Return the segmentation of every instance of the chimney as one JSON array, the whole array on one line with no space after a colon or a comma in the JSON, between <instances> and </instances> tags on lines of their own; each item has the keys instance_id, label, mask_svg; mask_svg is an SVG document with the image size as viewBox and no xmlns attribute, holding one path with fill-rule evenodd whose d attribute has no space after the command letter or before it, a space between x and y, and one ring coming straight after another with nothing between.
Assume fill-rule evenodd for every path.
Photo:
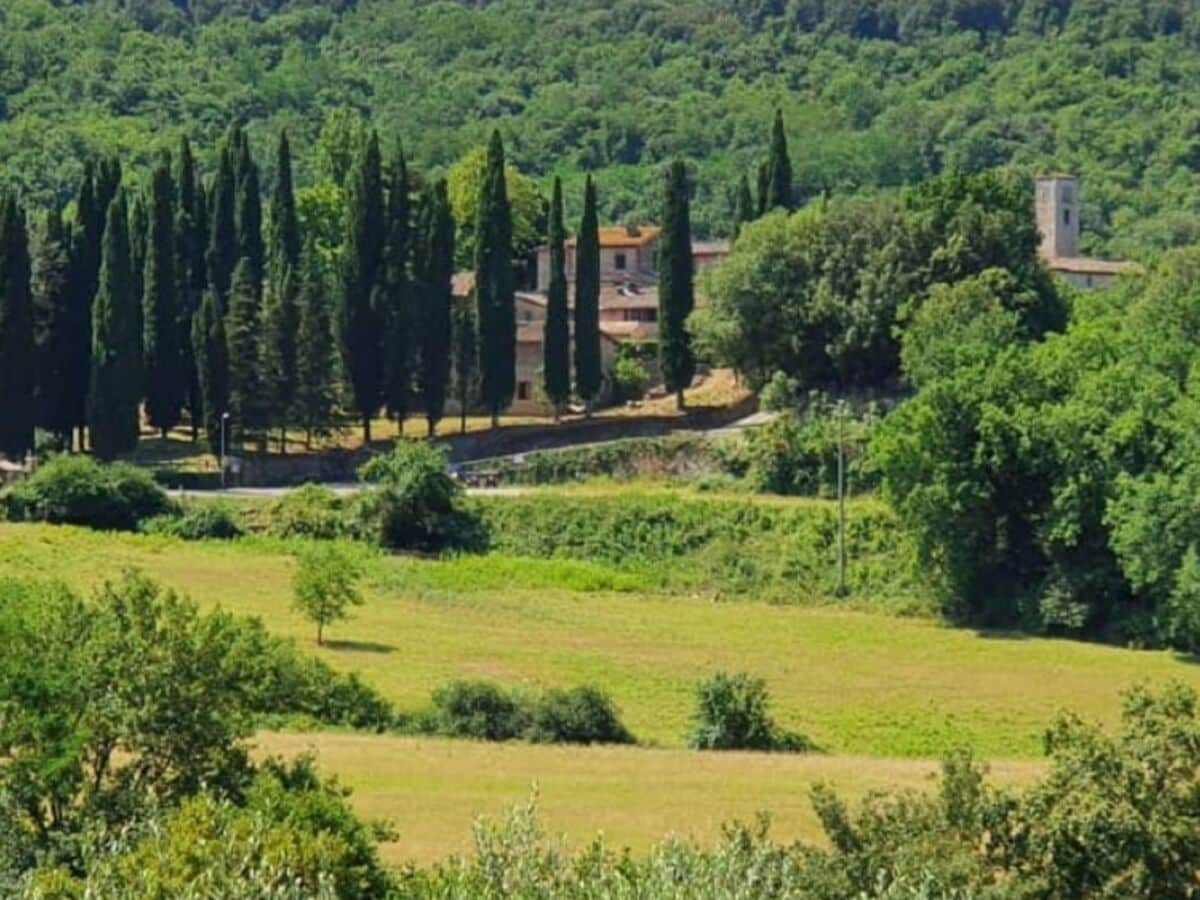
<instances>
[{"instance_id":1,"label":"chimney","mask_svg":"<svg viewBox=\"0 0 1200 900\"><path fill-rule=\"evenodd\" d=\"M631 224L626 224L626 232L628 237L635 238L640 236L640 227L636 224L629 223Z\"/></svg>"}]
</instances>

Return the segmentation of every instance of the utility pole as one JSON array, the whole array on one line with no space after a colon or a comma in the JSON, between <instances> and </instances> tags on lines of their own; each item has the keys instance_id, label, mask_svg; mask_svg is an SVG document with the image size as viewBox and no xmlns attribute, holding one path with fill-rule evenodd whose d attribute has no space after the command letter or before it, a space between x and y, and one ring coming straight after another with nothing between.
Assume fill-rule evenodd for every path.
<instances>
[{"instance_id":1,"label":"utility pole","mask_svg":"<svg viewBox=\"0 0 1200 900\"><path fill-rule=\"evenodd\" d=\"M222 490L226 490L226 472L227 468L226 455L226 424L230 417L228 411L221 414L220 423L220 456L221 484Z\"/></svg>"},{"instance_id":2,"label":"utility pole","mask_svg":"<svg viewBox=\"0 0 1200 900\"><path fill-rule=\"evenodd\" d=\"M846 564L845 541L846 522L845 517L845 461L844 428L845 400L838 402L837 417L837 481L838 503L837 552L837 579L836 596L840 598L846 596L845 572Z\"/></svg>"}]
</instances>

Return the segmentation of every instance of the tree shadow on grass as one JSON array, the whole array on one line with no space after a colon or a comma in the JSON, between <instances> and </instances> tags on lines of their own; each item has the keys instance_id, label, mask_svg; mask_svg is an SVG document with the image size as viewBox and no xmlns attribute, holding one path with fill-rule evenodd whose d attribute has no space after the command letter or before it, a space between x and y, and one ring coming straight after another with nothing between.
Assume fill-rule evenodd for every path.
<instances>
[{"instance_id":1,"label":"tree shadow on grass","mask_svg":"<svg viewBox=\"0 0 1200 900\"><path fill-rule=\"evenodd\" d=\"M383 654L391 654L397 649L392 645L368 641L341 640L325 639L324 644L325 648L338 651Z\"/></svg>"}]
</instances>

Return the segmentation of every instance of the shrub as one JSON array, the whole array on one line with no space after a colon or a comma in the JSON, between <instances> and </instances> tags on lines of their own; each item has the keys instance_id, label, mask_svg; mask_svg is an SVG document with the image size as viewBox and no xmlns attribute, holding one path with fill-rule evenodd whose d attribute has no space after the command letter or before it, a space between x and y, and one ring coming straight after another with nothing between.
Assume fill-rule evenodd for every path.
<instances>
[{"instance_id":1,"label":"shrub","mask_svg":"<svg viewBox=\"0 0 1200 900\"><path fill-rule=\"evenodd\" d=\"M608 696L597 688L589 686L582 686L567 690L550 690L540 697L534 705L528 736L530 740L541 743L608 744L625 744L634 742L633 737L620 721L616 710Z\"/></svg>"},{"instance_id":2,"label":"shrub","mask_svg":"<svg viewBox=\"0 0 1200 900\"><path fill-rule=\"evenodd\" d=\"M438 688L432 696L438 732L450 736L492 741L514 740L524 732L528 724L528 714L514 697L495 684L484 681L455 681Z\"/></svg>"},{"instance_id":3,"label":"shrub","mask_svg":"<svg viewBox=\"0 0 1200 900\"><path fill-rule=\"evenodd\" d=\"M105 530L135 530L144 520L174 512L175 506L147 472L126 464L100 464L91 458L80 455L58 455L47 460L27 479L15 485L3 494L4 512L9 519L80 525Z\"/></svg>"},{"instance_id":4,"label":"shrub","mask_svg":"<svg viewBox=\"0 0 1200 900\"><path fill-rule=\"evenodd\" d=\"M755 490L786 495L831 496L837 493L837 468L839 424L836 414L827 404L815 404L802 416L786 414L765 426L747 433L743 450L747 480ZM845 483L847 492L863 492L875 489L879 484L878 474L867 456L867 446L875 416L869 411L860 417L848 416L841 424L841 440L845 450Z\"/></svg>"},{"instance_id":5,"label":"shrub","mask_svg":"<svg viewBox=\"0 0 1200 900\"><path fill-rule=\"evenodd\" d=\"M718 673L698 685L694 727L689 742L694 749L711 750L752 750L801 752L812 749L811 745L803 736L778 730L769 714L769 697L765 681L742 673L732 675Z\"/></svg>"},{"instance_id":6,"label":"shrub","mask_svg":"<svg viewBox=\"0 0 1200 900\"><path fill-rule=\"evenodd\" d=\"M266 529L269 534L283 538L333 539L342 536L346 531L346 527L343 501L328 487L314 484L307 484L286 493L269 507Z\"/></svg>"},{"instance_id":7,"label":"shrub","mask_svg":"<svg viewBox=\"0 0 1200 900\"><path fill-rule=\"evenodd\" d=\"M207 502L191 506L178 516L157 516L143 523L142 530L151 533L166 534L186 540L223 539L232 539L242 536L245 532L239 512L229 504L221 502Z\"/></svg>"},{"instance_id":8,"label":"shrub","mask_svg":"<svg viewBox=\"0 0 1200 900\"><path fill-rule=\"evenodd\" d=\"M354 497L349 515L355 535L394 549L436 550L458 545L472 534L471 523L464 520L459 504L462 488L449 476L445 451L422 441L398 440L392 453L375 457L359 469L359 479L373 486Z\"/></svg>"},{"instance_id":9,"label":"shrub","mask_svg":"<svg viewBox=\"0 0 1200 900\"><path fill-rule=\"evenodd\" d=\"M640 400L644 397L650 381L649 372L636 360L629 357L620 357L615 362L612 374L616 402L620 402Z\"/></svg>"},{"instance_id":10,"label":"shrub","mask_svg":"<svg viewBox=\"0 0 1200 900\"><path fill-rule=\"evenodd\" d=\"M762 388L759 396L761 408L765 411L786 411L795 408L800 383L795 379L788 377L784 372L776 371L769 381Z\"/></svg>"}]
</instances>

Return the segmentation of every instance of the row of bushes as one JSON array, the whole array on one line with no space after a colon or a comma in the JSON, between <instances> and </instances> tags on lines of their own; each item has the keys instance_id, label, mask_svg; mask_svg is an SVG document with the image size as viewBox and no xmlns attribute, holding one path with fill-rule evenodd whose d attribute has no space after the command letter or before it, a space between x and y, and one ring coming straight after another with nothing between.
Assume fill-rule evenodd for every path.
<instances>
[{"instance_id":1,"label":"row of bushes","mask_svg":"<svg viewBox=\"0 0 1200 900\"><path fill-rule=\"evenodd\" d=\"M553 689L538 693L508 689L486 681L455 681L438 688L433 694L431 707L409 716L401 722L401 728L409 732L488 741L526 740L536 743L613 744L633 744L634 738L621 722L617 710L604 692L590 685L568 689Z\"/></svg>"}]
</instances>

